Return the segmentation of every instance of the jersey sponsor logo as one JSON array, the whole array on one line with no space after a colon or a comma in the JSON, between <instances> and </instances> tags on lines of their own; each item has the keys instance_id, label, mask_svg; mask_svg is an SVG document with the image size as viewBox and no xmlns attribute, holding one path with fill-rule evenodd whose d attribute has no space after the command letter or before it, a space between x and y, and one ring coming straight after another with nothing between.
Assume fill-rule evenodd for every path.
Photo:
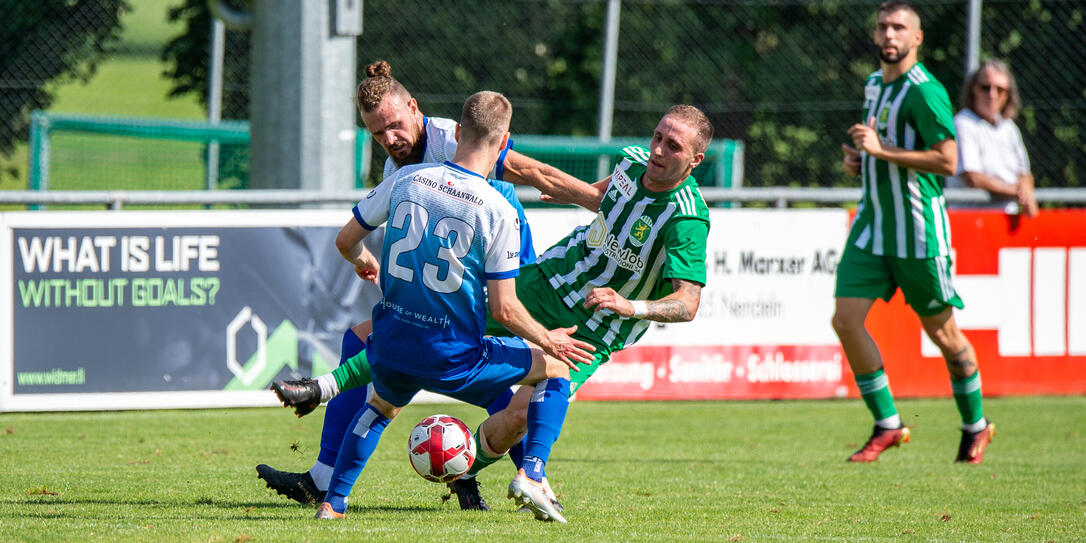
<instances>
[{"instance_id":1,"label":"jersey sponsor logo","mask_svg":"<svg viewBox=\"0 0 1086 543\"><path fill-rule=\"evenodd\" d=\"M636 191L636 183L625 173L630 164L629 159L623 159L623 161L615 167L612 177L612 183L625 198L631 198Z\"/></svg>"},{"instance_id":2,"label":"jersey sponsor logo","mask_svg":"<svg viewBox=\"0 0 1086 543\"><path fill-rule=\"evenodd\" d=\"M615 235L609 233L602 213L595 218L585 235L586 245L592 249L598 249L602 247L605 255L609 258L615 260L620 267L638 273L644 269L645 264L640 255L628 248L621 247Z\"/></svg>"},{"instance_id":3,"label":"jersey sponsor logo","mask_svg":"<svg viewBox=\"0 0 1086 543\"><path fill-rule=\"evenodd\" d=\"M513 224L514 230L519 231L521 230L521 222L519 217L518 217L514 219Z\"/></svg>"},{"instance_id":4,"label":"jersey sponsor logo","mask_svg":"<svg viewBox=\"0 0 1086 543\"><path fill-rule=\"evenodd\" d=\"M414 175L411 180L412 182L434 189L438 192L443 193L451 197L469 204L480 206L484 205L485 201L480 197L470 192L456 188L455 184L451 182L441 183L439 181L420 175Z\"/></svg>"},{"instance_id":5,"label":"jersey sponsor logo","mask_svg":"<svg viewBox=\"0 0 1086 543\"><path fill-rule=\"evenodd\" d=\"M452 322L448 314L441 315L428 313L428 312L401 305L384 296L377 304L382 310L387 311L391 317L403 322L423 328L448 328Z\"/></svg>"},{"instance_id":6,"label":"jersey sponsor logo","mask_svg":"<svg viewBox=\"0 0 1086 543\"><path fill-rule=\"evenodd\" d=\"M586 232L585 237L587 246L593 249L596 249L602 246L607 235L607 226L603 214L599 213Z\"/></svg>"},{"instance_id":7,"label":"jersey sponsor logo","mask_svg":"<svg viewBox=\"0 0 1086 543\"><path fill-rule=\"evenodd\" d=\"M634 224L631 230L630 242L636 246L641 247L647 238L653 226L653 222L651 218L643 214Z\"/></svg>"},{"instance_id":8,"label":"jersey sponsor logo","mask_svg":"<svg viewBox=\"0 0 1086 543\"><path fill-rule=\"evenodd\" d=\"M865 100L871 102L875 101L878 97L879 93L879 87L876 85L870 85L865 87L864 92Z\"/></svg>"},{"instance_id":9,"label":"jersey sponsor logo","mask_svg":"<svg viewBox=\"0 0 1086 543\"><path fill-rule=\"evenodd\" d=\"M623 268L636 273L640 273L644 269L645 265L644 261L639 254L626 247L621 247L617 239L613 234L609 234L606 239L604 246L604 253L613 260L615 260L619 267Z\"/></svg>"}]
</instances>

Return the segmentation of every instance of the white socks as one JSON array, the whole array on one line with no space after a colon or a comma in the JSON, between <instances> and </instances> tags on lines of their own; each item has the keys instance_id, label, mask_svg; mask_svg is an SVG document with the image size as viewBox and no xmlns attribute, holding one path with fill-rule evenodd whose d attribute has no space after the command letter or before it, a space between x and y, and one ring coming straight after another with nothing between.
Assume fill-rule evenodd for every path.
<instances>
[{"instance_id":1,"label":"white socks","mask_svg":"<svg viewBox=\"0 0 1086 543\"><path fill-rule=\"evenodd\" d=\"M886 418L876 421L876 426L883 428L890 429L896 429L902 426L900 415L896 414Z\"/></svg>"},{"instance_id":2,"label":"white socks","mask_svg":"<svg viewBox=\"0 0 1086 543\"><path fill-rule=\"evenodd\" d=\"M330 481L333 471L333 467L322 463L318 461L310 468L309 473L315 484L318 489L326 493L330 485Z\"/></svg>"},{"instance_id":3,"label":"white socks","mask_svg":"<svg viewBox=\"0 0 1086 543\"><path fill-rule=\"evenodd\" d=\"M339 393L338 385L334 377L331 373L328 373L320 376L316 379L321 391L321 404L329 401Z\"/></svg>"},{"instance_id":4,"label":"white socks","mask_svg":"<svg viewBox=\"0 0 1086 543\"><path fill-rule=\"evenodd\" d=\"M962 430L971 433L975 433L980 431L987 427L987 419L983 417L976 422L971 424L962 424Z\"/></svg>"}]
</instances>

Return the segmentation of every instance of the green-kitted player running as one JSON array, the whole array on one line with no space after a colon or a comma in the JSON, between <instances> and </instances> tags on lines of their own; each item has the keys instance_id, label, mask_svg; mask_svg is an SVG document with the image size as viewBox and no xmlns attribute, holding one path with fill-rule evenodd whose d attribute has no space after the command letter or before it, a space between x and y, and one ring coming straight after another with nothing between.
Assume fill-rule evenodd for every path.
<instances>
[{"instance_id":1,"label":"green-kitted player running","mask_svg":"<svg viewBox=\"0 0 1086 543\"><path fill-rule=\"evenodd\" d=\"M855 147L843 145L845 172L862 177L863 196L837 271L833 325L855 377L860 392L876 423L867 443L847 460L854 462L874 462L885 449L909 441L909 430L898 415L877 346L863 325L875 299L889 300L899 287L928 334L941 351L950 374L953 393L963 423L957 461L979 464L995 430L982 411L980 376L974 350L954 320L953 307L964 307L951 282L950 232L943 189L943 176L954 175L958 156L950 101L945 89L917 59L917 51L924 38L916 9L903 2L886 2L879 7L873 39L878 49L881 69L868 77L864 89L863 122L854 125L847 131Z\"/></svg>"}]
</instances>

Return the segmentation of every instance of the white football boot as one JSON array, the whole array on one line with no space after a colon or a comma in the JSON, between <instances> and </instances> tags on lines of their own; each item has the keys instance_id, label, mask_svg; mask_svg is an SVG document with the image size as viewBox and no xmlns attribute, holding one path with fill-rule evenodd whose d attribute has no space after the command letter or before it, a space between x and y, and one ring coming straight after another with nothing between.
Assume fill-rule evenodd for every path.
<instances>
[{"instance_id":1,"label":"white football boot","mask_svg":"<svg viewBox=\"0 0 1086 543\"><path fill-rule=\"evenodd\" d=\"M507 497L513 499L527 507L534 513L537 519L548 521L556 521L560 523L567 523L566 519L556 509L547 495L542 483L533 481L526 476L523 469L519 469L517 474L509 485Z\"/></svg>"}]
</instances>

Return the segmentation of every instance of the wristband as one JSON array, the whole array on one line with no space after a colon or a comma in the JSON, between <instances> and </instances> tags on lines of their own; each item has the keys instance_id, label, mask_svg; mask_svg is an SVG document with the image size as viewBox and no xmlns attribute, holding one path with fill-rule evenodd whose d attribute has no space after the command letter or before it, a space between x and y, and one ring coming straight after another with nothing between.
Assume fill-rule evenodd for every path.
<instances>
[{"instance_id":1,"label":"wristband","mask_svg":"<svg viewBox=\"0 0 1086 543\"><path fill-rule=\"evenodd\" d=\"M642 319L646 317L648 313L648 308L646 302L642 300L635 300L631 301L632 306L633 304L634 312L632 318Z\"/></svg>"}]
</instances>

